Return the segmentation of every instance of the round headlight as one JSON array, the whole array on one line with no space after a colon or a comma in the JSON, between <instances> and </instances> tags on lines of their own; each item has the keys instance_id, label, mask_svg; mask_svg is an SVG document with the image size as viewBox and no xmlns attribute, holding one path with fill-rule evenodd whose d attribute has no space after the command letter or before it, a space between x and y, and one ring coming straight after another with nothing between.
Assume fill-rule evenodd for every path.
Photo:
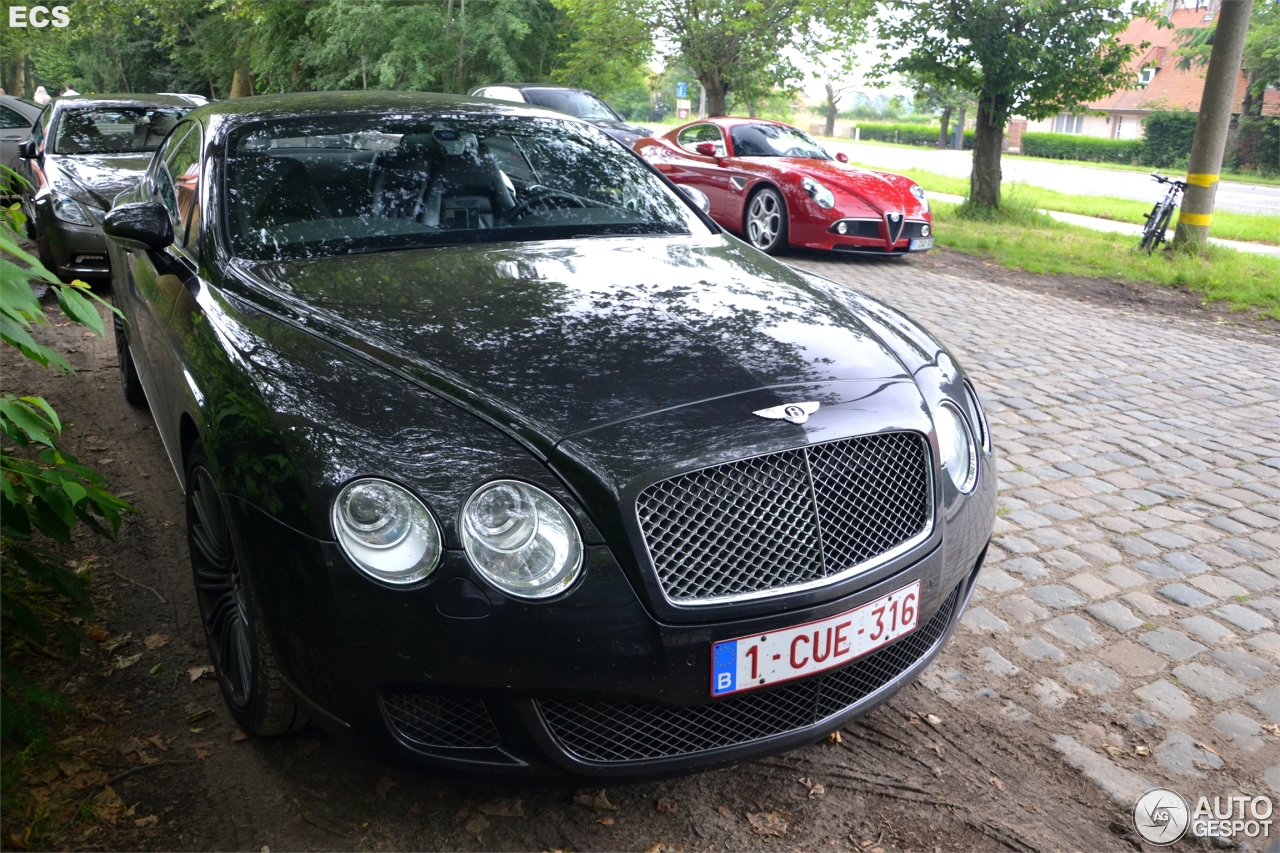
<instances>
[{"instance_id":1,"label":"round headlight","mask_svg":"<svg viewBox=\"0 0 1280 853\"><path fill-rule=\"evenodd\" d=\"M501 591L523 598L543 598L555 595L569 587L579 576L583 560L583 546L577 527L569 513L551 496L537 487L519 481L501 480L485 484L469 498L462 510L462 541L468 557L483 577Z\"/></svg>"},{"instance_id":2,"label":"round headlight","mask_svg":"<svg viewBox=\"0 0 1280 853\"><path fill-rule=\"evenodd\" d=\"M837 224L837 232L842 235L846 234L848 229L847 222L842 221Z\"/></svg>"},{"instance_id":3,"label":"round headlight","mask_svg":"<svg viewBox=\"0 0 1280 853\"><path fill-rule=\"evenodd\" d=\"M950 404L945 403L937 408L934 420L938 439L942 465L959 491L966 493L972 489L976 481L977 467L976 449L970 432L960 412Z\"/></svg>"},{"instance_id":4,"label":"round headlight","mask_svg":"<svg viewBox=\"0 0 1280 853\"><path fill-rule=\"evenodd\" d=\"M412 584L426 578L438 565L442 551L442 538L438 525L423 503L405 488L384 480L367 478L354 481L341 490L333 505L332 520L337 540L348 557L359 569L377 580L396 585Z\"/></svg>"},{"instance_id":5,"label":"round headlight","mask_svg":"<svg viewBox=\"0 0 1280 853\"><path fill-rule=\"evenodd\" d=\"M929 224L924 224L921 228L921 237L928 237L931 232L931 228Z\"/></svg>"}]
</instances>

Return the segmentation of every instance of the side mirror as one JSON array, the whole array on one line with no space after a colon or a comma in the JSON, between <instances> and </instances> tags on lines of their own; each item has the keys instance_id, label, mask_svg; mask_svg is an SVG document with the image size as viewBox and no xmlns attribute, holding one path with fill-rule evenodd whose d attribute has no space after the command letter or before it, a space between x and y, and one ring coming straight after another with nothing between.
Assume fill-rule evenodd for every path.
<instances>
[{"instance_id":1,"label":"side mirror","mask_svg":"<svg viewBox=\"0 0 1280 853\"><path fill-rule=\"evenodd\" d=\"M677 185L679 190L704 213L709 213L710 206L708 197L702 192L694 187L683 185ZM704 143L709 145L712 143Z\"/></svg>"},{"instance_id":2,"label":"side mirror","mask_svg":"<svg viewBox=\"0 0 1280 853\"><path fill-rule=\"evenodd\" d=\"M837 160L842 163L847 163L849 160L848 156L843 152L837 152L836 157Z\"/></svg>"},{"instance_id":3,"label":"side mirror","mask_svg":"<svg viewBox=\"0 0 1280 853\"><path fill-rule=\"evenodd\" d=\"M18 144L18 153L20 158L25 159L32 159L37 156L36 145L34 141L27 139Z\"/></svg>"},{"instance_id":4,"label":"side mirror","mask_svg":"<svg viewBox=\"0 0 1280 853\"><path fill-rule=\"evenodd\" d=\"M711 142L700 142L695 147L695 152L702 156L713 157L717 155L717 147L715 143Z\"/></svg>"},{"instance_id":5,"label":"side mirror","mask_svg":"<svg viewBox=\"0 0 1280 853\"><path fill-rule=\"evenodd\" d=\"M103 230L105 234L135 248L160 250L172 244L174 237L168 210L159 202L143 202L123 205L112 209L103 220Z\"/></svg>"}]
</instances>

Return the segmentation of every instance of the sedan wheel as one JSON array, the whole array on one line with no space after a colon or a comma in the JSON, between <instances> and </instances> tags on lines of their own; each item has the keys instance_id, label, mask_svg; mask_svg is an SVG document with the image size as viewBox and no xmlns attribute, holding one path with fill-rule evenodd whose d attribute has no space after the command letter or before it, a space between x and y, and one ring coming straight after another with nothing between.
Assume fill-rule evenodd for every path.
<instances>
[{"instance_id":1,"label":"sedan wheel","mask_svg":"<svg viewBox=\"0 0 1280 853\"><path fill-rule=\"evenodd\" d=\"M192 450L188 471L187 511L188 537L200 613L211 656L222 691L233 715L245 731L257 735L280 734L306 725L307 718L286 686L270 649L253 596L246 581L232 538L223 501L212 476L202 447L198 442Z\"/></svg>"},{"instance_id":2,"label":"sedan wheel","mask_svg":"<svg viewBox=\"0 0 1280 853\"><path fill-rule=\"evenodd\" d=\"M748 205L747 226L747 235L751 244L765 253L773 255L781 254L787 247L788 224L786 207L780 194L774 189L765 187L753 195Z\"/></svg>"}]
</instances>

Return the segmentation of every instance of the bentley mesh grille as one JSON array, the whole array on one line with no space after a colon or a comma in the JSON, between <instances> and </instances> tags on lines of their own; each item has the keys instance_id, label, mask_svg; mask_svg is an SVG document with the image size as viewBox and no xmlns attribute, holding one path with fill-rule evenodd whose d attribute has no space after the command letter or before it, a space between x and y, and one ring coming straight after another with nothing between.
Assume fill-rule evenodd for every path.
<instances>
[{"instance_id":1,"label":"bentley mesh grille","mask_svg":"<svg viewBox=\"0 0 1280 853\"><path fill-rule=\"evenodd\" d=\"M836 575L887 552L927 530L931 519L929 456L921 433L896 432L847 439L731 462L666 479L643 489L637 500L638 520L662 587L669 599L678 604L776 590Z\"/></svg>"},{"instance_id":2,"label":"bentley mesh grille","mask_svg":"<svg viewBox=\"0 0 1280 853\"><path fill-rule=\"evenodd\" d=\"M475 748L496 747L501 739L481 698L467 696L457 697L411 692L394 692L383 695L383 704L394 727L409 741L432 747L464 747Z\"/></svg>"},{"instance_id":3,"label":"bentley mesh grille","mask_svg":"<svg viewBox=\"0 0 1280 853\"><path fill-rule=\"evenodd\" d=\"M806 727L841 712L886 685L934 648L946 631L960 594L959 586L933 618L910 635L851 664L823 675L770 690L755 692L694 707L678 708L640 702L540 700L539 708L554 737L566 752L586 761L607 763L638 761L684 755L741 744Z\"/></svg>"}]
</instances>

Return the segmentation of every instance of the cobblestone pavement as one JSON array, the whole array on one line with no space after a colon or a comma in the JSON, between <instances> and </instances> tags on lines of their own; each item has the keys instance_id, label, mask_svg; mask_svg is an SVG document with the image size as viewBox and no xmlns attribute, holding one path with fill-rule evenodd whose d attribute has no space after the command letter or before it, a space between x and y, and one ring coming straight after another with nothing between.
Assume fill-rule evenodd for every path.
<instances>
[{"instance_id":1,"label":"cobblestone pavement","mask_svg":"<svg viewBox=\"0 0 1280 853\"><path fill-rule=\"evenodd\" d=\"M1157 317L928 272L910 263L800 260L796 265L857 287L906 311L945 341L973 377L986 405L998 450L1001 494L994 542L960 635L922 680L940 698L970 713L1007 718L1011 732L1049 739L1059 756L1125 807L1152 784L1164 783L1187 796L1280 793L1280 409L1280 341L1259 334Z\"/></svg>"}]
</instances>

